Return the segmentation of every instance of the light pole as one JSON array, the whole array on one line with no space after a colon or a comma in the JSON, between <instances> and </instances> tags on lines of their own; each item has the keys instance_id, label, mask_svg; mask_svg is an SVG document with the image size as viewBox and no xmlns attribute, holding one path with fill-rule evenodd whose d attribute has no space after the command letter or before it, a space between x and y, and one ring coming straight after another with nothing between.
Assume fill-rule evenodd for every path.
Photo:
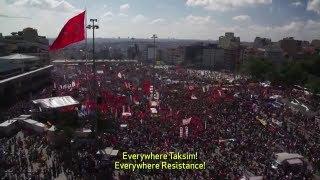
<instances>
[{"instance_id":1,"label":"light pole","mask_svg":"<svg viewBox=\"0 0 320 180\"><path fill-rule=\"evenodd\" d=\"M152 38L154 42L154 62L156 62L156 49L155 40L158 38L156 34L152 34L154 35L150 38Z\"/></svg>"},{"instance_id":2,"label":"light pole","mask_svg":"<svg viewBox=\"0 0 320 180\"><path fill-rule=\"evenodd\" d=\"M92 67L94 78L93 90L95 102L96 102L96 106L97 106L97 102L98 98L97 95L97 91L98 85L97 87L96 73L96 69L95 52L95 29L99 29L99 26L94 23L97 22L97 19L90 19L90 22L93 24L87 25L86 29L92 29L93 31L93 32L92 53L93 65ZM94 132L96 136L97 134L97 107L95 109L94 116L95 116L94 118L95 122L94 127Z\"/></svg>"},{"instance_id":3,"label":"light pole","mask_svg":"<svg viewBox=\"0 0 320 180\"><path fill-rule=\"evenodd\" d=\"M81 54L81 59L84 59L85 57L85 51L81 49L79 50Z\"/></svg>"},{"instance_id":4,"label":"light pole","mask_svg":"<svg viewBox=\"0 0 320 180\"><path fill-rule=\"evenodd\" d=\"M93 62L93 71L95 75L96 66L95 61L95 29L99 29L99 26L94 24L96 23L94 22L97 22L97 19L90 19L90 22L92 22L92 25L87 25L88 30L89 29L92 29L93 31L93 41L92 46L93 50L92 48Z\"/></svg>"}]
</instances>

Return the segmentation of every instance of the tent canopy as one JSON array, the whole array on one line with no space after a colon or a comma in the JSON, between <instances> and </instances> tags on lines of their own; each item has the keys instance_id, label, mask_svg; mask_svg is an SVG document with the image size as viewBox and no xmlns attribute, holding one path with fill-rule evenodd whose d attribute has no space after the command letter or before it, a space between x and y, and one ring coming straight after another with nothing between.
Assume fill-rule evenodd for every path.
<instances>
[{"instance_id":1,"label":"tent canopy","mask_svg":"<svg viewBox=\"0 0 320 180\"><path fill-rule=\"evenodd\" d=\"M287 160L288 163L292 165L295 164L303 164L303 161L300 159L291 159Z\"/></svg>"},{"instance_id":2,"label":"tent canopy","mask_svg":"<svg viewBox=\"0 0 320 180\"><path fill-rule=\"evenodd\" d=\"M284 152L283 153L279 153L275 154L275 155L277 159L276 161L281 164L282 162L286 160L293 159L303 158L304 157L298 154L292 154Z\"/></svg>"},{"instance_id":3,"label":"tent canopy","mask_svg":"<svg viewBox=\"0 0 320 180\"><path fill-rule=\"evenodd\" d=\"M0 124L0 127L7 127L15 123L17 120L15 120L11 119L11 120L4 121L4 122Z\"/></svg>"},{"instance_id":4,"label":"tent canopy","mask_svg":"<svg viewBox=\"0 0 320 180\"><path fill-rule=\"evenodd\" d=\"M46 108L57 108L69 106L76 105L80 103L74 99L70 96L64 96L62 97L55 97L43 99L33 100L32 102L35 104L39 104L41 107Z\"/></svg>"},{"instance_id":5,"label":"tent canopy","mask_svg":"<svg viewBox=\"0 0 320 180\"><path fill-rule=\"evenodd\" d=\"M27 119L23 121L31 125L36 126L43 128L46 126L46 125L37 121L31 119Z\"/></svg>"},{"instance_id":6,"label":"tent canopy","mask_svg":"<svg viewBox=\"0 0 320 180\"><path fill-rule=\"evenodd\" d=\"M33 56L21 54L15 53L17 54L13 54L6 56L0 57L0 60L39 60L39 57L35 56Z\"/></svg>"},{"instance_id":7,"label":"tent canopy","mask_svg":"<svg viewBox=\"0 0 320 180\"><path fill-rule=\"evenodd\" d=\"M113 156L117 156L117 155L119 151L120 150L116 150L112 148L114 147L108 147L102 150L99 150L96 154L106 155Z\"/></svg>"}]
</instances>

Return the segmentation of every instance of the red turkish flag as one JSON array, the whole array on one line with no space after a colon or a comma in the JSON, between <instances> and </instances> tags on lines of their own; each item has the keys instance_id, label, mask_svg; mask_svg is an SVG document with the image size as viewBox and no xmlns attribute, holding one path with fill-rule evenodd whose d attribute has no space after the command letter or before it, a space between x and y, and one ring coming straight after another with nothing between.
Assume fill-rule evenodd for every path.
<instances>
[{"instance_id":1,"label":"red turkish flag","mask_svg":"<svg viewBox=\"0 0 320 180\"><path fill-rule=\"evenodd\" d=\"M81 41L85 39L85 22L84 24L85 16L85 11L75 16L68 21L64 26L60 32L58 36L51 46L50 46L49 50L57 50L65 47L73 43L75 43Z\"/></svg>"}]
</instances>

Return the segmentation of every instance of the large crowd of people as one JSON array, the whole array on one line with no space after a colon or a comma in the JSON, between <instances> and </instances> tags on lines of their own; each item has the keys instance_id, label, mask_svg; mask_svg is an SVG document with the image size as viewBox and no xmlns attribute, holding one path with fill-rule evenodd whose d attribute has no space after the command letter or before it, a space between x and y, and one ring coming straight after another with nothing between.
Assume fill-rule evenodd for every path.
<instances>
[{"instance_id":1,"label":"large crowd of people","mask_svg":"<svg viewBox=\"0 0 320 180\"><path fill-rule=\"evenodd\" d=\"M19 132L26 136L25 140L21 140L21 135L8 139L2 139L2 161L7 163L1 167L6 172L4 176L10 179L13 175L25 178L32 176L45 179L51 179L63 174L69 178L108 177L116 179L143 179L147 178L162 179L194 179L240 179L244 176L262 176L266 179L290 179L301 178L310 179L320 168L320 137L319 102L312 93L300 87L291 88L271 85L267 82L254 82L246 77L225 73L200 70L185 69L181 67L155 66L136 63L119 63L115 62L97 65L96 79L89 66L83 65L66 66L65 64L55 66L52 74L53 85L32 96L35 98L44 98L52 96L71 96L81 103L76 109L80 121L87 122L81 124L95 129L91 115L98 112L100 121L111 122L115 123L114 131L99 130L95 142L82 140L79 146L68 145L61 147L51 147L43 136L28 135L30 132ZM195 152L199 153L199 161L206 162L206 170L183 170L179 171L161 170L142 170L134 171L115 170L112 162L116 159L121 160L121 154L125 151L132 153ZM281 168L272 168L275 154L281 152L296 153L303 156L308 165L307 170L301 171L289 172ZM32 105L30 101L24 100L7 110L5 116L9 118L30 112ZM109 147L120 150L119 157L105 160L96 155L97 150Z\"/></svg>"}]
</instances>

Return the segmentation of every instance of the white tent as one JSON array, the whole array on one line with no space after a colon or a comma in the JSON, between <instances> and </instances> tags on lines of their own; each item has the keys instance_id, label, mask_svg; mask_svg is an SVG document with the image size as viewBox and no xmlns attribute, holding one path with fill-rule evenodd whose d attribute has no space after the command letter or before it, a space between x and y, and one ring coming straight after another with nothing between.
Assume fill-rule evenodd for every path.
<instances>
[{"instance_id":1,"label":"white tent","mask_svg":"<svg viewBox=\"0 0 320 180\"><path fill-rule=\"evenodd\" d=\"M26 119L31 117L31 115L21 115L18 117L25 118L26 118Z\"/></svg>"},{"instance_id":2,"label":"white tent","mask_svg":"<svg viewBox=\"0 0 320 180\"><path fill-rule=\"evenodd\" d=\"M100 154L106 156L110 155L111 156L117 156L117 155L119 151L120 150L116 150L112 148L114 147L108 147L102 150L100 150L95 154Z\"/></svg>"},{"instance_id":3,"label":"white tent","mask_svg":"<svg viewBox=\"0 0 320 180\"><path fill-rule=\"evenodd\" d=\"M39 133L41 133L45 131L46 129L46 125L37 121L31 119L22 120L25 122L24 125L29 128L30 128L35 131Z\"/></svg>"},{"instance_id":4,"label":"white tent","mask_svg":"<svg viewBox=\"0 0 320 180\"><path fill-rule=\"evenodd\" d=\"M4 121L4 122L0 124L0 133L5 135L9 135L17 129L16 122L19 120L12 119L10 120Z\"/></svg>"},{"instance_id":5,"label":"white tent","mask_svg":"<svg viewBox=\"0 0 320 180\"><path fill-rule=\"evenodd\" d=\"M110 156L117 156L117 155L119 151L120 150L112 150L112 153L111 151Z\"/></svg>"},{"instance_id":6,"label":"white tent","mask_svg":"<svg viewBox=\"0 0 320 180\"><path fill-rule=\"evenodd\" d=\"M280 165L283 161L291 159L297 159L302 158L304 157L298 154L292 154L285 152L281 153L279 153L275 154L276 158L276 160Z\"/></svg>"},{"instance_id":7,"label":"white tent","mask_svg":"<svg viewBox=\"0 0 320 180\"><path fill-rule=\"evenodd\" d=\"M46 108L57 108L64 107L68 106L75 105L79 104L79 102L75 100L70 96L64 96L62 97L55 97L43 99L33 100L32 102L35 104L39 104L41 107Z\"/></svg>"},{"instance_id":8,"label":"white tent","mask_svg":"<svg viewBox=\"0 0 320 180\"><path fill-rule=\"evenodd\" d=\"M303 161L300 159L291 159L287 160L288 163L292 165L295 164L303 164Z\"/></svg>"},{"instance_id":9,"label":"white tent","mask_svg":"<svg viewBox=\"0 0 320 180\"><path fill-rule=\"evenodd\" d=\"M13 54L6 56L0 57L0 60L39 60L39 58L40 57L27 55L21 54L16 53L18 54Z\"/></svg>"},{"instance_id":10,"label":"white tent","mask_svg":"<svg viewBox=\"0 0 320 180\"><path fill-rule=\"evenodd\" d=\"M4 122L0 124L0 127L7 127L15 123L17 120L13 119L5 121Z\"/></svg>"}]
</instances>

